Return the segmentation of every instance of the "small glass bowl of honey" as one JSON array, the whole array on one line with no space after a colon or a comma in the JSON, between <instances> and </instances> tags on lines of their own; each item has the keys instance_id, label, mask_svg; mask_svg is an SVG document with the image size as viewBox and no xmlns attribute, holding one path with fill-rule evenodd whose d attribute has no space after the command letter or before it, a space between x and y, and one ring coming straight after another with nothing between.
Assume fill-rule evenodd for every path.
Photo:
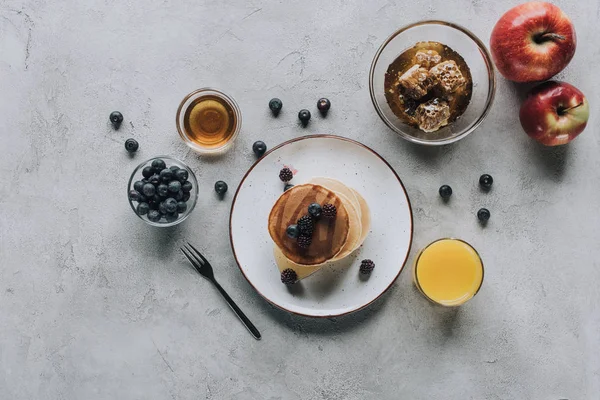
<instances>
[{"instance_id":1,"label":"small glass bowl of honey","mask_svg":"<svg viewBox=\"0 0 600 400\"><path fill-rule=\"evenodd\" d=\"M220 91L210 88L202 88L192 92L183 99L178 108L176 118L176 124L180 136L189 147L201 154L222 154L232 146L241 129L242 117L240 110L236 102L231 97Z\"/></svg>"}]
</instances>

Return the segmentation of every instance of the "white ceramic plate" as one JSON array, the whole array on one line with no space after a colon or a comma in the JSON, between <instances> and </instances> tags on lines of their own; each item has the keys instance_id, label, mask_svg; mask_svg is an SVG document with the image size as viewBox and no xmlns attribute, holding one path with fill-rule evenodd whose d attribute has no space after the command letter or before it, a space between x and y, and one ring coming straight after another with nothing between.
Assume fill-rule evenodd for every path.
<instances>
[{"instance_id":1,"label":"white ceramic plate","mask_svg":"<svg viewBox=\"0 0 600 400\"><path fill-rule=\"evenodd\" d=\"M233 201L230 218L230 238L235 258L242 272L251 285L267 300L281 309L305 316L324 317L340 316L364 308L381 296L394 282L405 265L412 242L413 226L411 205L402 182L390 165L374 151L362 144L342 137L325 135L301 137L284 143L270 150L249 169L239 186ZM285 165L297 171L291 184L307 183L313 177L323 176L337 179L361 193L371 209L371 230L363 245L349 257L333 265L327 266L300 282L289 287L281 283L278 269L273 256L273 243L267 229L268 215L273 205L282 192L283 184L278 177L279 171ZM377 267L367 279L359 275L360 260L370 257Z\"/></svg>"}]
</instances>

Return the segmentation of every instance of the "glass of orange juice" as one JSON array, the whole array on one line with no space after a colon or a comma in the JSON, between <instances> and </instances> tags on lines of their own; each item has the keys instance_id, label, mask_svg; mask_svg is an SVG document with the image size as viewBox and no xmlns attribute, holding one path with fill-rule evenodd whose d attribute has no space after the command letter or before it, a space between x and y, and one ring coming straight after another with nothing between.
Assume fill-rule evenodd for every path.
<instances>
[{"instance_id":1,"label":"glass of orange juice","mask_svg":"<svg viewBox=\"0 0 600 400\"><path fill-rule=\"evenodd\" d=\"M484 268L482 260L476 250L466 242L459 239L445 238L434 241L423 249L419 254L415 262L413 272L414 283L418 289L426 298L435 303L444 306L460 306L476 295L482 285L484 274Z\"/></svg>"}]
</instances>

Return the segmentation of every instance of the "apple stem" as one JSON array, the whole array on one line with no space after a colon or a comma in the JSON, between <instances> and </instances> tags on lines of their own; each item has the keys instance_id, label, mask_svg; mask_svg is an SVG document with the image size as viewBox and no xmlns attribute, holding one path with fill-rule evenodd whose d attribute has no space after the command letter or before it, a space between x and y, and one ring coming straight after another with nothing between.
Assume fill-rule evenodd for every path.
<instances>
[{"instance_id":1,"label":"apple stem","mask_svg":"<svg viewBox=\"0 0 600 400\"><path fill-rule=\"evenodd\" d=\"M562 116L563 115L567 113L567 112L571 110L579 107L583 105L583 102L580 102L580 103L574 106L565 108L564 107L560 107L557 109L557 113Z\"/></svg>"},{"instance_id":2,"label":"apple stem","mask_svg":"<svg viewBox=\"0 0 600 400\"><path fill-rule=\"evenodd\" d=\"M539 44L543 43L547 41L551 41L566 40L565 36L558 34L550 32L543 32L545 33L540 33L535 35L534 37L534 41Z\"/></svg>"}]
</instances>

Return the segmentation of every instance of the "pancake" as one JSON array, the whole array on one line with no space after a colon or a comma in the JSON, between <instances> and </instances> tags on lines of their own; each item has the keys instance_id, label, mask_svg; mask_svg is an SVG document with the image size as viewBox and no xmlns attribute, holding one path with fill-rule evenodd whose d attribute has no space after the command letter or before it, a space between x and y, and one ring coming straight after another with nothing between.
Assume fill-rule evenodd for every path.
<instances>
[{"instance_id":1,"label":"pancake","mask_svg":"<svg viewBox=\"0 0 600 400\"><path fill-rule=\"evenodd\" d=\"M361 225L362 231L360 240L356 247L357 248L361 246L365 240L369 233L371 223L370 210L366 201L356 190L352 189L359 202L361 210Z\"/></svg>"},{"instance_id":2,"label":"pancake","mask_svg":"<svg viewBox=\"0 0 600 400\"><path fill-rule=\"evenodd\" d=\"M280 272L282 272L287 269L291 269L296 272L299 280L303 279L311 275L322 268L328 264L326 263L320 264L312 266L302 265L293 262L287 258L277 246L274 246L274 253L275 261L278 267Z\"/></svg>"},{"instance_id":3,"label":"pancake","mask_svg":"<svg viewBox=\"0 0 600 400\"><path fill-rule=\"evenodd\" d=\"M332 178L322 177L314 177L309 182L320 185L324 187L337 193L340 193L346 196L352 203L358 211L360 216L361 210L361 206L358 198L355 194L354 190L350 188L340 181Z\"/></svg>"},{"instance_id":4,"label":"pancake","mask_svg":"<svg viewBox=\"0 0 600 400\"><path fill-rule=\"evenodd\" d=\"M314 265L321 264L331 259L340 252L347 242L350 225L346 206L336 193L322 186L313 184L302 184L293 187L284 192L276 202L270 213L268 223L270 236L286 258L297 264L306 265ZM321 204L330 203L335 205L337 209L337 215L335 219L320 219L315 225L314 232L312 238L312 244L306 249L301 249L297 244L297 240L288 238L286 234L286 227L296 223L298 219L307 213L308 205L315 202ZM348 207L354 207L348 203Z\"/></svg>"},{"instance_id":5,"label":"pancake","mask_svg":"<svg viewBox=\"0 0 600 400\"><path fill-rule=\"evenodd\" d=\"M361 218L359 214L359 209L355 207L349 199L344 195L340 193L336 194L341 198L343 202L347 202L346 207L349 219L349 227L348 238L342 249L332 260L333 261L341 260L353 252L359 245L362 235Z\"/></svg>"}]
</instances>

